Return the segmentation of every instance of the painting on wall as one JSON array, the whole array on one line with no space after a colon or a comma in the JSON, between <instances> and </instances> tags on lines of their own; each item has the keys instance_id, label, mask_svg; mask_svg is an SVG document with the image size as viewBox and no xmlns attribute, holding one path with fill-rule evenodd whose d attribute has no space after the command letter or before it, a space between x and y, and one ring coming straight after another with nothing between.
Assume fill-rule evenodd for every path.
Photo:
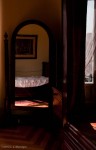
<instances>
[{"instance_id":1,"label":"painting on wall","mask_svg":"<svg viewBox=\"0 0 96 150\"><path fill-rule=\"evenodd\" d=\"M18 34L16 37L16 47L15 54L15 58L20 59L36 59L37 57L37 37L39 36L35 35L26 35Z\"/></svg>"}]
</instances>

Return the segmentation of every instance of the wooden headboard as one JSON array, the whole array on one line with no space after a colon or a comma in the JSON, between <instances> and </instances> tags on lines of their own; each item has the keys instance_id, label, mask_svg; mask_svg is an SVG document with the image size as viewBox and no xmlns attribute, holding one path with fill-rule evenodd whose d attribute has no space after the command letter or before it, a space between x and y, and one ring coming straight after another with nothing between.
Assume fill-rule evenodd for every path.
<instances>
[{"instance_id":1,"label":"wooden headboard","mask_svg":"<svg viewBox=\"0 0 96 150\"><path fill-rule=\"evenodd\" d=\"M42 62L42 75L46 77L49 77L49 62Z\"/></svg>"}]
</instances>

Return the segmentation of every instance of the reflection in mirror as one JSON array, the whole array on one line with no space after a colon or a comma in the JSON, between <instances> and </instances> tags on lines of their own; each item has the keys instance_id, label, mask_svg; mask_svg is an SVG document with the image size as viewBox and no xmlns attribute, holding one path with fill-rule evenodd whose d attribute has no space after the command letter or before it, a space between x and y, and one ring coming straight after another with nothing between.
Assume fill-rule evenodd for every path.
<instances>
[{"instance_id":1,"label":"reflection in mirror","mask_svg":"<svg viewBox=\"0 0 96 150\"><path fill-rule=\"evenodd\" d=\"M39 25L35 24L27 24L22 27L19 30L16 34L15 43L15 99L18 101L15 101L15 106L21 106L21 102L17 100L22 98L23 106L26 106L25 101L26 103L25 99L30 100L35 99L39 99L40 101L40 94L39 97L35 95L39 95L37 94L33 94L36 92L32 92L35 90L31 89L37 87L39 91L43 92L46 88L47 86L47 90L44 93L50 89L48 89L49 79L49 38L48 34L44 28ZM33 106L33 102L27 101L27 102L29 106L29 102L32 103L31 105ZM43 90L41 90L42 88L43 86ZM37 89L36 90L37 92ZM36 102L35 103L36 105Z\"/></svg>"},{"instance_id":2,"label":"reflection in mirror","mask_svg":"<svg viewBox=\"0 0 96 150\"><path fill-rule=\"evenodd\" d=\"M39 21L33 20L28 20L19 24L15 29L12 35L11 45L10 58L9 80L8 83L10 83L9 89L9 93L8 110L13 114L21 109L22 111L22 105L25 112L25 109L29 111L29 106L30 108L37 107L43 107L43 108L47 107L49 110L49 115L52 116L53 114L53 105L57 105L61 107L61 101L62 97L61 96L61 92L59 95L59 91L55 88L56 84L56 43L53 35L49 28L46 25ZM39 78L42 80L37 80L37 77L43 77L44 78ZM60 97L58 97L58 101L55 96L57 96L60 95ZM35 80L33 81L31 77L32 77L32 75ZM34 81L36 81L36 84L34 84ZM6 44L5 47L6 49ZM60 106L59 104L60 101ZM16 107L16 111L15 110Z\"/></svg>"},{"instance_id":3,"label":"reflection in mirror","mask_svg":"<svg viewBox=\"0 0 96 150\"><path fill-rule=\"evenodd\" d=\"M38 25L34 24L30 24L23 26L18 32L16 36L15 57L15 77L25 77L36 76L40 76L44 75L44 70L45 70L44 66L47 65L48 67L49 57L49 40L47 32L46 33L45 29ZM48 74L46 75L45 73L45 76L48 76ZM26 48L27 46L27 50ZM46 69L48 69L47 67ZM47 71L48 73L48 70Z\"/></svg>"}]
</instances>

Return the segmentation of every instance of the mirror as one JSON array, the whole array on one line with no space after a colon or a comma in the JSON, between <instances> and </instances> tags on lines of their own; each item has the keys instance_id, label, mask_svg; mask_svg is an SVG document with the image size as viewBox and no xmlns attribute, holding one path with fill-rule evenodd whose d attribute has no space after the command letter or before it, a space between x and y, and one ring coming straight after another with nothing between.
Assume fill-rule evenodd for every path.
<instances>
[{"instance_id":1,"label":"mirror","mask_svg":"<svg viewBox=\"0 0 96 150\"><path fill-rule=\"evenodd\" d=\"M10 75L9 80L10 84L9 91L10 99L13 103L14 105L15 93L15 78L18 77L43 76L44 76L48 77L50 85L54 87L56 87L56 47L55 38L54 38L52 33L48 26L43 23L43 22L36 20L28 20L19 24L15 29L12 35L11 45L10 62Z\"/></svg>"}]
</instances>

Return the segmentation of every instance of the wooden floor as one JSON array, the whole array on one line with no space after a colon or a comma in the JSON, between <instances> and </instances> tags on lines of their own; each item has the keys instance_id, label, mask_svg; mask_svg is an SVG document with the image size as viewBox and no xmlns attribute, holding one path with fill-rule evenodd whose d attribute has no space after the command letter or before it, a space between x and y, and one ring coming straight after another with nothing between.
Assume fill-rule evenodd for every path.
<instances>
[{"instance_id":1,"label":"wooden floor","mask_svg":"<svg viewBox=\"0 0 96 150\"><path fill-rule=\"evenodd\" d=\"M62 116L61 112L62 112L61 108L62 108L61 104L62 104L61 98L62 97L57 94L54 95L55 102L53 112L53 118L51 121L49 114L48 109L34 109L34 111L29 112L29 113L23 110L23 111L18 110L20 109L15 110L11 116L10 115L6 117L6 118L0 129L0 150L8 149L20 150L24 149L25 150L62 150L62 145L63 141L62 134L63 127L62 126L61 116ZM59 101L59 105L58 103Z\"/></svg>"},{"instance_id":2,"label":"wooden floor","mask_svg":"<svg viewBox=\"0 0 96 150\"><path fill-rule=\"evenodd\" d=\"M36 119L34 123L34 121L24 117L25 118L18 118L20 119L19 121L16 117L13 121L12 124L6 124L6 125L1 127L0 130L0 150L4 150L4 149L8 150L11 149L18 150L16 149L23 150L21 149L30 150L96 150L96 146L87 138L87 136L82 133L81 129L79 130L74 126L68 122L63 128L60 122L56 116L54 116L54 120L52 124L48 124L47 120L41 120L41 122L38 122Z\"/></svg>"},{"instance_id":3,"label":"wooden floor","mask_svg":"<svg viewBox=\"0 0 96 150\"><path fill-rule=\"evenodd\" d=\"M28 118L28 116L27 115L25 119L25 116L18 119L17 116L13 119L11 117L10 123L8 123L8 119L5 125L0 128L0 150L9 149L18 149L35 150L61 150L62 142L62 128L61 124L58 119L54 116L54 120L52 124L49 124L47 116L45 116L45 120L42 116L42 119L35 118L35 120ZM40 116L40 112L38 116L39 118Z\"/></svg>"},{"instance_id":4,"label":"wooden floor","mask_svg":"<svg viewBox=\"0 0 96 150\"><path fill-rule=\"evenodd\" d=\"M11 118L7 118L6 123L1 126L0 131L0 150L5 150L3 149L9 150L10 149L18 150L16 149L23 150L21 149L30 150L92 150L90 149L95 150L96 148L95 144L93 144L94 142L88 136L89 131L91 135L92 131L91 133L89 129L88 130L88 126L84 126L84 125L88 125L83 123L85 122L81 122L77 120L72 124L68 123L63 127L62 124L61 120L55 113L53 119L53 120L50 124L49 120L48 115L46 111L38 111L37 115L31 114L31 116L23 114L25 115L23 116L22 114L21 116L15 115ZM85 130L85 134L84 132Z\"/></svg>"},{"instance_id":5,"label":"wooden floor","mask_svg":"<svg viewBox=\"0 0 96 150\"><path fill-rule=\"evenodd\" d=\"M74 117L75 118L71 120L71 124L72 124L86 137L96 146L96 105L95 103L93 104L86 104L86 108L85 106L84 109L83 108L79 115L78 114ZM93 125L95 126L92 126Z\"/></svg>"},{"instance_id":6,"label":"wooden floor","mask_svg":"<svg viewBox=\"0 0 96 150\"><path fill-rule=\"evenodd\" d=\"M11 117L7 117L5 122L4 123L0 128L0 150L5 150L3 149L10 150L8 149L13 150L11 149L18 150L16 149L23 150L21 149L29 150L92 150L90 149L95 150L96 148L96 130L93 130L91 124L90 126L90 122L94 121L96 121L89 117L88 118L88 114L84 115L83 119L81 119L78 115L76 119L75 117L74 120L63 127L60 113L61 115L61 104L60 107L56 106L54 108L54 114L52 122L50 122L49 114L48 114L47 110L32 112L32 114L23 114L19 115L15 114ZM89 146L89 148L87 147L85 146ZM80 148L81 145L81 149Z\"/></svg>"}]
</instances>

